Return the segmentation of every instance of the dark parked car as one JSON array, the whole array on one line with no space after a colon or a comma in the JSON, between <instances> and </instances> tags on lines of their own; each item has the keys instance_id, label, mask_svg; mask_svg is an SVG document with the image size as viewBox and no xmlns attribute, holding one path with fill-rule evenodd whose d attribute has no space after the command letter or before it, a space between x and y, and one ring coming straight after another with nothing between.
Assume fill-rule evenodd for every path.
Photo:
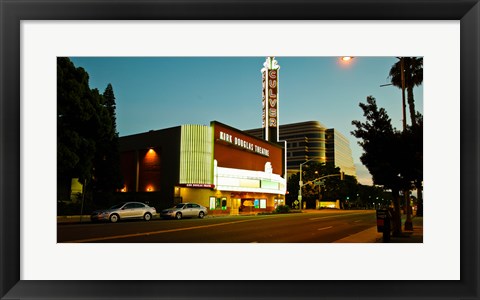
<instances>
[{"instance_id":1,"label":"dark parked car","mask_svg":"<svg viewBox=\"0 0 480 300\"><path fill-rule=\"evenodd\" d=\"M142 219L148 221L152 219L152 217L156 215L156 209L145 204L140 202L126 202L115 205L108 209L102 210L98 210L94 211L91 215L91 220L94 221L103 221L101 220L109 221L113 223L123 219L131 219L135 218Z\"/></svg>"},{"instance_id":2,"label":"dark parked car","mask_svg":"<svg viewBox=\"0 0 480 300\"><path fill-rule=\"evenodd\" d=\"M161 211L160 216L163 218L172 218L181 219L185 217L193 217L204 218L208 213L207 208L198 204L194 203L178 203L175 207L167 209Z\"/></svg>"}]
</instances>

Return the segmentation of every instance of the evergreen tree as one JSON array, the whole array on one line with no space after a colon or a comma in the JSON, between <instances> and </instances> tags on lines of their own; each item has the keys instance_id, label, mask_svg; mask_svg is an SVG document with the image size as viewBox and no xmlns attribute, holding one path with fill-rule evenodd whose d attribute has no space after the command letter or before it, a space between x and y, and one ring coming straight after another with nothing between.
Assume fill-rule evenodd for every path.
<instances>
[{"instance_id":1,"label":"evergreen tree","mask_svg":"<svg viewBox=\"0 0 480 300\"><path fill-rule=\"evenodd\" d=\"M97 152L95 156L95 161L94 165L95 169L95 178L93 187L96 192L113 192L119 189L123 186L120 169L119 138L116 128L116 115L115 111L116 107L115 98L112 85L109 83L102 96L97 93L100 100L101 106L100 116L102 125L101 134L97 142Z\"/></svg>"},{"instance_id":2,"label":"evergreen tree","mask_svg":"<svg viewBox=\"0 0 480 300\"><path fill-rule=\"evenodd\" d=\"M103 94L104 100L104 105L108 112L109 118L111 119L112 125L112 129L116 132L114 133L118 135L116 131L116 103L115 101L116 99L114 94L112 85L109 83L106 88Z\"/></svg>"}]
</instances>

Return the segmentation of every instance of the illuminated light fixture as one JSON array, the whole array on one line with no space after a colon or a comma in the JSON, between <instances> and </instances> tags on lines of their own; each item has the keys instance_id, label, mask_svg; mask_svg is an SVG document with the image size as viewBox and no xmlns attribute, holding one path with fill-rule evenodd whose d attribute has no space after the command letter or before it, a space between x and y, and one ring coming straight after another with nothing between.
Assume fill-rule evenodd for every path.
<instances>
[{"instance_id":1,"label":"illuminated light fixture","mask_svg":"<svg viewBox=\"0 0 480 300\"><path fill-rule=\"evenodd\" d=\"M354 57L344 56L340 58L342 59L341 60L345 62L347 62L351 61Z\"/></svg>"},{"instance_id":2,"label":"illuminated light fixture","mask_svg":"<svg viewBox=\"0 0 480 300\"><path fill-rule=\"evenodd\" d=\"M123 192L126 192L126 186L125 186L119 191Z\"/></svg>"},{"instance_id":3,"label":"illuminated light fixture","mask_svg":"<svg viewBox=\"0 0 480 300\"><path fill-rule=\"evenodd\" d=\"M149 186L147 188L148 193L149 192L153 191L153 187Z\"/></svg>"},{"instance_id":4,"label":"illuminated light fixture","mask_svg":"<svg viewBox=\"0 0 480 300\"><path fill-rule=\"evenodd\" d=\"M153 148L149 148L148 152L153 153L154 151L154 149Z\"/></svg>"}]
</instances>

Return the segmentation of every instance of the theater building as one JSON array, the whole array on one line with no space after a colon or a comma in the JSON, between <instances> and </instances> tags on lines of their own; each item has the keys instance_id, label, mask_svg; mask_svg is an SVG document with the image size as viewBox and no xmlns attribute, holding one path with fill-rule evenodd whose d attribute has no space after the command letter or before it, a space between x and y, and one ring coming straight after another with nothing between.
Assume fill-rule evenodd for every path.
<instances>
[{"instance_id":1,"label":"theater building","mask_svg":"<svg viewBox=\"0 0 480 300\"><path fill-rule=\"evenodd\" d=\"M278 205L284 204L286 189L286 172L285 149L281 143L275 143L257 138L220 122L212 121L209 126L201 125L184 125L127 136L120 137L121 168L125 183L122 192L148 199L148 203L159 209L165 208L180 202L194 202L209 208L210 214L227 214L252 213L272 210Z\"/></svg>"},{"instance_id":2,"label":"theater building","mask_svg":"<svg viewBox=\"0 0 480 300\"><path fill-rule=\"evenodd\" d=\"M216 121L212 121L209 126L201 125L185 125L128 136L120 137L121 168L125 182L122 192L131 195L133 199L149 203L159 210L181 202L194 202L209 208L211 213L234 214L270 211L285 203L287 169L286 158L286 142L278 142L279 96L278 80L280 67L274 57L268 57L261 70L262 76L262 135L257 137Z\"/></svg>"}]
</instances>

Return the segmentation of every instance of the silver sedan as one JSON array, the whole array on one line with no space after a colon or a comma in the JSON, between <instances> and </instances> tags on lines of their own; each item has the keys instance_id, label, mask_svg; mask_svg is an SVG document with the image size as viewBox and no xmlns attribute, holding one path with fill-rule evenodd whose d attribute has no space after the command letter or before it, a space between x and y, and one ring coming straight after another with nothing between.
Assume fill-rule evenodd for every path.
<instances>
[{"instance_id":1,"label":"silver sedan","mask_svg":"<svg viewBox=\"0 0 480 300\"><path fill-rule=\"evenodd\" d=\"M114 223L122 219L131 219L135 218L142 219L148 221L152 219L152 217L156 215L156 209L145 204L140 202L126 202L115 205L108 209L94 211L91 215L91 221L109 221Z\"/></svg>"},{"instance_id":2,"label":"silver sedan","mask_svg":"<svg viewBox=\"0 0 480 300\"><path fill-rule=\"evenodd\" d=\"M208 213L207 208L198 204L194 203L178 203L175 207L167 209L161 211L160 216L163 218L172 218L181 219L185 217L193 217L204 218Z\"/></svg>"}]
</instances>

